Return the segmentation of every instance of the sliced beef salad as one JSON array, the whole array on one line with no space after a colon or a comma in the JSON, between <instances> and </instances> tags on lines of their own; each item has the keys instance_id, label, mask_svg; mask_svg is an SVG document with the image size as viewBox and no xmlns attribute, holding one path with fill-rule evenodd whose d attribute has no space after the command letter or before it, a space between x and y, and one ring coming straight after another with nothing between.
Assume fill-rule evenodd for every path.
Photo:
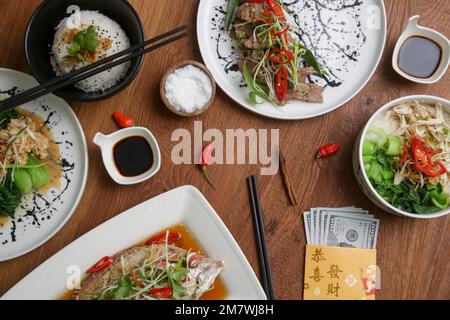
<instances>
[{"instance_id":1,"label":"sliced beef salad","mask_svg":"<svg viewBox=\"0 0 450 320\"><path fill-rule=\"evenodd\" d=\"M299 28L290 12L285 7L282 1L276 0L230 0L225 21L225 31L231 32L231 36L236 39L240 49L241 55L239 66L247 86L250 90L249 97L249 103L257 104L257 96L276 105L282 106L292 100L297 100L315 103L324 103L324 87L313 83L309 80L311 75L325 76L325 70L316 59L313 53L296 38L295 33Z\"/></svg>"}]
</instances>

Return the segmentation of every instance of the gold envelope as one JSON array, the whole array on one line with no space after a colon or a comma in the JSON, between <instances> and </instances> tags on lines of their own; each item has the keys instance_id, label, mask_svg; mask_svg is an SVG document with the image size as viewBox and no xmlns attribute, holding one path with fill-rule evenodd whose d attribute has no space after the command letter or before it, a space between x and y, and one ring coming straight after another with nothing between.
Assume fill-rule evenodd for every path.
<instances>
[{"instance_id":1,"label":"gold envelope","mask_svg":"<svg viewBox=\"0 0 450 320\"><path fill-rule=\"evenodd\" d=\"M304 300L375 300L375 292L379 278L378 271L376 264L376 250L335 247L329 247L313 245L307 245L305 259Z\"/></svg>"}]
</instances>

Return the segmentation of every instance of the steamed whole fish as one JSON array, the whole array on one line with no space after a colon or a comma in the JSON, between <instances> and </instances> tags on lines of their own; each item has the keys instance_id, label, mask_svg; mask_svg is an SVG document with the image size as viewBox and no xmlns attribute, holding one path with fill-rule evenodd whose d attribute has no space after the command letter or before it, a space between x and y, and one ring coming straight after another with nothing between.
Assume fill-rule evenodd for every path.
<instances>
[{"instance_id":1,"label":"steamed whole fish","mask_svg":"<svg viewBox=\"0 0 450 320\"><path fill-rule=\"evenodd\" d=\"M216 279L224 267L224 263L181 248L164 243L160 244L144 245L125 250L110 258L110 265L101 271L90 273L82 283L81 287L71 298L78 300L153 300L157 299L188 300L199 300L204 293L212 289Z\"/></svg>"}]
</instances>

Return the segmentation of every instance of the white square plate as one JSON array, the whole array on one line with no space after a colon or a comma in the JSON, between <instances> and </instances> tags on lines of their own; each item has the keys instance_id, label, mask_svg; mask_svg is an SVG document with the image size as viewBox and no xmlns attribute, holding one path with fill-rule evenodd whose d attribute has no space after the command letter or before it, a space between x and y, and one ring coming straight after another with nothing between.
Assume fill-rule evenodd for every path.
<instances>
[{"instance_id":1,"label":"white square plate","mask_svg":"<svg viewBox=\"0 0 450 320\"><path fill-rule=\"evenodd\" d=\"M86 270L102 257L114 254L144 240L153 234L164 229L181 223L190 230L208 256L225 262L225 269L221 275L228 292L227 299L233 300L266 299L266 296L255 274L240 248L227 228L218 215L204 197L194 186L184 186L163 194L145 202L117 216L101 225L80 238L49 259L26 277L2 297L2 299L23 300L50 300L59 298L66 290L70 267L79 266L82 271Z\"/></svg>"}]
</instances>

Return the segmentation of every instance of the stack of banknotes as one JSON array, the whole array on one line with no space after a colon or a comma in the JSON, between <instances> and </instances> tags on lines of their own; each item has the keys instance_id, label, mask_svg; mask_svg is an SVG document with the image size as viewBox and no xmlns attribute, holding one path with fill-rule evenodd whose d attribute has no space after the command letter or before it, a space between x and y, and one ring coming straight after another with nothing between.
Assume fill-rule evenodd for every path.
<instances>
[{"instance_id":1,"label":"stack of banknotes","mask_svg":"<svg viewBox=\"0 0 450 320\"><path fill-rule=\"evenodd\" d=\"M309 211L304 213L304 220L307 242L308 244L313 245L355 248L366 249L376 249L377 239L380 221L372 216L368 211L353 207L348 207L344 208L314 208Z\"/></svg>"}]
</instances>

